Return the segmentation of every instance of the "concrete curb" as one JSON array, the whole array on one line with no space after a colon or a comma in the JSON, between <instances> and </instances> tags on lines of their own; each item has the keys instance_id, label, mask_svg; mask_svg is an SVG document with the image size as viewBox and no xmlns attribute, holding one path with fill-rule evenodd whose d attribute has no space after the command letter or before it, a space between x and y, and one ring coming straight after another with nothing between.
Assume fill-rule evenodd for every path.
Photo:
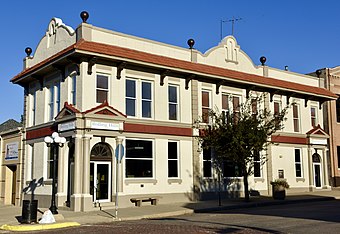
<instances>
[{"instance_id":1,"label":"concrete curb","mask_svg":"<svg viewBox=\"0 0 340 234\"><path fill-rule=\"evenodd\" d=\"M6 224L1 226L0 229L10 231L37 231L46 230L63 228L76 226L80 226L80 224L76 222L63 222L61 223L45 224L41 224L29 225L31 224L24 225L26 224L20 225L8 225Z\"/></svg>"}]
</instances>

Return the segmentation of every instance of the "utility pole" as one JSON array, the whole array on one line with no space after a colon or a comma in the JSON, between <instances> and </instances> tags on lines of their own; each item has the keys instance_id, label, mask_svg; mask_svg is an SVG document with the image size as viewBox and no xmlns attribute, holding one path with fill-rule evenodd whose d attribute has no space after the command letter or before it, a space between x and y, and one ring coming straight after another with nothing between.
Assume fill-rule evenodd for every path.
<instances>
[{"instance_id":1,"label":"utility pole","mask_svg":"<svg viewBox=\"0 0 340 234\"><path fill-rule=\"evenodd\" d=\"M232 26L232 31L231 35L234 35L234 23L238 21L242 20L242 18L235 18L233 15L232 19L222 20L220 22L220 36L222 41L223 33L223 23L227 23L231 22Z\"/></svg>"}]
</instances>

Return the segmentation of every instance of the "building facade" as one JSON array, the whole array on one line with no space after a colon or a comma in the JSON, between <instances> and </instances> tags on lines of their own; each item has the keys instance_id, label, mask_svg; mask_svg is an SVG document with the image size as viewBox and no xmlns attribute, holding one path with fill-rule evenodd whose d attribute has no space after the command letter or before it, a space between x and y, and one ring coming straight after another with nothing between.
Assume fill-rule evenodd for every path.
<instances>
[{"instance_id":1,"label":"building facade","mask_svg":"<svg viewBox=\"0 0 340 234\"><path fill-rule=\"evenodd\" d=\"M270 146L266 152L267 160L264 164L260 162L256 172L250 180L250 188L265 194L271 193L270 181L279 177L287 179L294 191L310 191L316 189L329 189L328 175L327 140L329 136L323 129L322 104L337 97L331 92L319 87L317 78L271 68L261 59L262 65L255 65L241 49L234 37L226 37L220 43L203 54L193 48L194 40L188 40L189 48L181 48L96 27L87 23L83 16L83 22L74 30L55 17L51 20L45 33L32 56L30 47L26 49L27 56L24 60L24 70L12 79L12 83L21 85L25 91L25 173L25 183L35 180L44 182L35 188L35 196L39 201L39 206L48 207L51 193L51 154L43 139L56 131L68 141L58 152L58 173L57 200L58 206L66 206L75 211L89 211L97 204L115 202L118 193L120 207L132 206L131 198L143 196L158 196L162 203L193 200L216 194L217 188L212 153L202 151L196 140L197 133L192 124L210 109L215 108L224 111L237 112L240 104L251 94L267 93L266 101L260 105L275 111L294 103L287 116L284 129L270 139L277 144ZM242 179L237 174L237 168L226 164L224 190L229 195L242 194Z\"/></svg>"},{"instance_id":2,"label":"building facade","mask_svg":"<svg viewBox=\"0 0 340 234\"><path fill-rule=\"evenodd\" d=\"M0 179L0 203L7 205L21 205L22 191L23 187L24 175L24 165L23 156L24 152L23 139L22 124L12 119L11 119L1 124L0 125L0 148L1 156Z\"/></svg>"},{"instance_id":3,"label":"building facade","mask_svg":"<svg viewBox=\"0 0 340 234\"><path fill-rule=\"evenodd\" d=\"M339 127L340 119L340 101L339 97L340 93L340 66L332 68L326 68L320 69L315 72L310 74L320 79L320 87L324 87L334 93L338 96L337 100L332 102L328 102L325 106L324 111L324 123L326 132L330 135L329 141L329 145L330 169L330 173L332 186L339 187L340 185L340 125Z\"/></svg>"}]
</instances>

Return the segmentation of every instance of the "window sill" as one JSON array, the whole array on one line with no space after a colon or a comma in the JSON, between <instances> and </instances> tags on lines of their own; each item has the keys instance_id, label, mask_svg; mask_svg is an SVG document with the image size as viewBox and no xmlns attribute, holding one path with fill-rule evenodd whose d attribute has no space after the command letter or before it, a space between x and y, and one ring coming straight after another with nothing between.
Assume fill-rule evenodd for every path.
<instances>
[{"instance_id":1,"label":"window sill","mask_svg":"<svg viewBox=\"0 0 340 234\"><path fill-rule=\"evenodd\" d=\"M305 179L303 178L296 178L296 182L305 182Z\"/></svg>"},{"instance_id":2,"label":"window sill","mask_svg":"<svg viewBox=\"0 0 340 234\"><path fill-rule=\"evenodd\" d=\"M126 185L133 184L139 184L150 183L157 184L157 180L155 179L145 179L141 178L137 179L129 178L130 179L125 179L125 183Z\"/></svg>"},{"instance_id":3,"label":"window sill","mask_svg":"<svg viewBox=\"0 0 340 234\"><path fill-rule=\"evenodd\" d=\"M263 178L254 178L255 183L260 182L262 183L266 180Z\"/></svg>"},{"instance_id":4,"label":"window sill","mask_svg":"<svg viewBox=\"0 0 340 234\"><path fill-rule=\"evenodd\" d=\"M168 179L168 184L174 184L172 183L176 184L174 183L181 184L182 183L182 179Z\"/></svg>"}]
</instances>

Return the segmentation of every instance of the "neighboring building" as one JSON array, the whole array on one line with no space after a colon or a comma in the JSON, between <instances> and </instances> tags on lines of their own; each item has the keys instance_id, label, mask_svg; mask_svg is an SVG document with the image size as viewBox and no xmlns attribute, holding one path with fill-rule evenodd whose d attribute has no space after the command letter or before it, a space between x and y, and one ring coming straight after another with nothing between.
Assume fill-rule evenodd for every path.
<instances>
[{"instance_id":1,"label":"neighboring building","mask_svg":"<svg viewBox=\"0 0 340 234\"><path fill-rule=\"evenodd\" d=\"M332 68L326 68L320 69L315 72L310 74L319 78L320 80L320 87L324 87L334 93L338 96L336 101L328 102L324 108L325 122L325 130L330 136L329 140L329 144L330 172L331 181L333 186L338 187L340 186L340 124L339 126L340 120L340 66Z\"/></svg>"},{"instance_id":2,"label":"neighboring building","mask_svg":"<svg viewBox=\"0 0 340 234\"><path fill-rule=\"evenodd\" d=\"M23 162L23 141L22 124L12 119L0 124L0 148L1 156L0 179L0 203L8 205L12 204L15 205L21 205L22 192L23 186L23 169L24 171Z\"/></svg>"},{"instance_id":3,"label":"neighboring building","mask_svg":"<svg viewBox=\"0 0 340 234\"><path fill-rule=\"evenodd\" d=\"M220 110L238 112L239 104L251 93L268 92L266 103L259 104L276 112L289 103L296 103L289 111L284 130L272 137L273 141L280 144L271 145L266 153L269 159L262 167L259 161L255 175L250 178L250 188L265 194L271 193L270 181L279 177L286 178L291 186L291 191L309 191L315 189L329 189L326 152L328 135L322 130L323 121L322 106L325 101L336 99L336 95L325 89L319 88L317 78L271 68L263 64L257 67L240 48L233 36L226 37L215 47L203 54L193 48L193 40L188 41L189 49L177 47L100 28L87 24L85 16L75 31L62 23L60 19L54 18L50 21L46 33L35 50L34 56L30 55L32 49L25 49L28 55L24 61L25 69L10 81L25 88L25 130L26 134L25 155L25 181L44 179L44 185L36 188L35 197L39 199L39 206L48 208L51 194L51 156L43 138L55 131L67 139L67 144L59 150L58 167L58 189L57 200L58 206L68 206L75 211L85 211L93 209L94 203L114 202L118 190L120 207L131 206L130 198L142 196L160 196L160 202L165 203L203 198L207 194L216 194L217 188L212 153L200 150L192 124L210 109L216 107ZM224 189L231 195L242 194L242 178L238 177L236 166L225 164L226 183ZM120 165L116 159L116 148L122 142L124 149L124 156Z\"/></svg>"}]
</instances>

